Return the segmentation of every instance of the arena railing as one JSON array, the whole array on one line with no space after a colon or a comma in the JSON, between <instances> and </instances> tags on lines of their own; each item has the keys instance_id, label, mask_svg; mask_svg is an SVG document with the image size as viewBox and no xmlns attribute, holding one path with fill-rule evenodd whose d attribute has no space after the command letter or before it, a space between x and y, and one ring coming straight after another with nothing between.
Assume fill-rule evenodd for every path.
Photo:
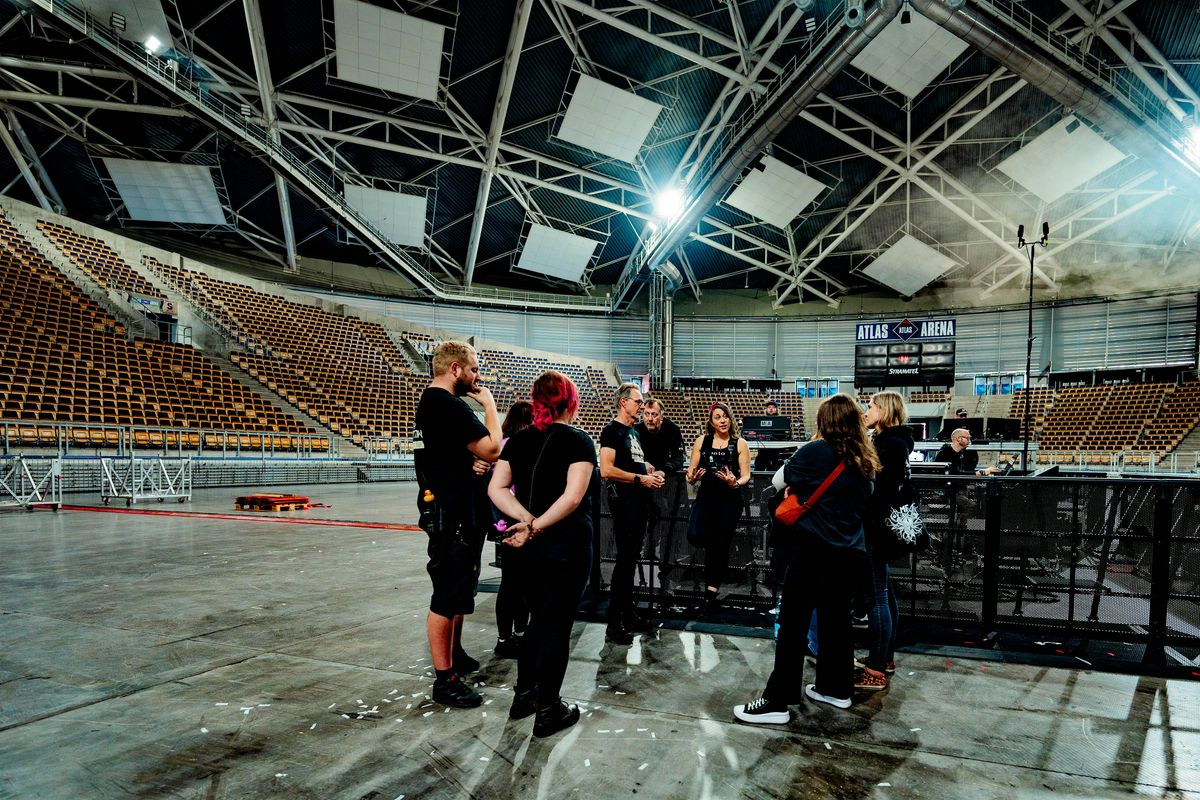
<instances>
[{"instance_id":1,"label":"arena railing","mask_svg":"<svg viewBox=\"0 0 1200 800\"><path fill-rule=\"evenodd\" d=\"M1147 660L1164 659L1167 646L1200 647L1200 480L1151 478L960 477L914 476L923 514L934 543L928 550L893 562L892 573L904 620L944 623L992 631L1004 628L1144 644ZM638 566L635 592L664 609L696 606L703 596L704 549L688 544L686 534L692 494L679 477L672 477L658 498L658 520ZM772 493L769 473L756 473L743 495L745 506L730 548L729 570L721 592L728 604L766 613L775 607L784 559L772 549L766 500ZM600 502L591 587L607 591L615 551L606 497ZM769 612L760 618L763 627L774 623Z\"/></svg>"},{"instance_id":2,"label":"arena railing","mask_svg":"<svg viewBox=\"0 0 1200 800\"><path fill-rule=\"evenodd\" d=\"M222 459L339 459L341 455L337 438L322 434L233 431L220 429L178 428L5 420L0 420L0 454L54 452L62 456L129 455L149 455Z\"/></svg>"},{"instance_id":3,"label":"arena railing","mask_svg":"<svg viewBox=\"0 0 1200 800\"><path fill-rule=\"evenodd\" d=\"M1058 465L1085 472L1125 473L1140 473L1168 475L1186 475L1195 471L1200 464L1200 457L1173 452L1165 454L1155 451L1098 451L1079 450L1075 451L1049 451L1032 453L1032 463L1039 466Z\"/></svg>"}]
</instances>

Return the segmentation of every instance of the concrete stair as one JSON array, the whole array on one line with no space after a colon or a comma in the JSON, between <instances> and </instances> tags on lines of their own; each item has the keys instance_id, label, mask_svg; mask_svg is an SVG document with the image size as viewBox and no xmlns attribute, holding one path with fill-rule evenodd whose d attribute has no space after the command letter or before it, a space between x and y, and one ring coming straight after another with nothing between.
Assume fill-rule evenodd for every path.
<instances>
[{"instance_id":1,"label":"concrete stair","mask_svg":"<svg viewBox=\"0 0 1200 800\"><path fill-rule=\"evenodd\" d=\"M342 458L353 459L365 459L368 455L365 449L355 444L349 439L334 431L286 401L262 383L232 363L226 361L211 359L220 369L240 384L260 396L269 404L291 418L297 421L317 434L330 437L331 442L336 443L337 451Z\"/></svg>"},{"instance_id":2,"label":"concrete stair","mask_svg":"<svg viewBox=\"0 0 1200 800\"><path fill-rule=\"evenodd\" d=\"M414 375L429 376L430 372L429 364L425 358L406 337L395 331L388 329L386 331L389 337L399 350L406 358L410 370Z\"/></svg>"},{"instance_id":3,"label":"concrete stair","mask_svg":"<svg viewBox=\"0 0 1200 800\"><path fill-rule=\"evenodd\" d=\"M1197 464L1197 457L1200 453L1200 424L1192 429L1172 452L1176 457L1176 463L1180 469L1193 469Z\"/></svg>"}]
</instances>

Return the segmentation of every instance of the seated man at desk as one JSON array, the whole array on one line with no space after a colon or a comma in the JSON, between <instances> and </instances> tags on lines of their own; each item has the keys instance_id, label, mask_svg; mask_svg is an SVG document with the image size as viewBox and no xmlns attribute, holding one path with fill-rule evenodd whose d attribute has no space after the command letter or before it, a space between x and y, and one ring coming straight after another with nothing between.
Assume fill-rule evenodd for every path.
<instances>
[{"instance_id":1,"label":"seated man at desk","mask_svg":"<svg viewBox=\"0 0 1200 800\"><path fill-rule=\"evenodd\" d=\"M949 475L996 475L1001 471L995 466L983 468L978 467L978 453L970 449L971 435L966 428L958 428L953 431L949 442L941 447L932 460L936 462L944 462L949 464Z\"/></svg>"}]
</instances>

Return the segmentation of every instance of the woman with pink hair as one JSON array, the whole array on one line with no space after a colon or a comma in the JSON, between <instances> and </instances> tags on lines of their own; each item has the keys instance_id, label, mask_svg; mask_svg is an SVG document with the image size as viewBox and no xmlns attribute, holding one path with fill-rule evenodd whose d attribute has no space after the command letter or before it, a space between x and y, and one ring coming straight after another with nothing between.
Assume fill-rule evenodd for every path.
<instances>
[{"instance_id":1,"label":"woman with pink hair","mask_svg":"<svg viewBox=\"0 0 1200 800\"><path fill-rule=\"evenodd\" d=\"M569 657L569 638L575 614L590 569L596 459L595 446L587 434L571 425L578 411L579 393L572 381L557 371L547 371L532 386L533 424L510 437L495 467L489 489L491 502L513 522L504 541L506 570L513 569L531 617L518 658L518 673L510 719L519 719L536 714L533 735L543 738L573 725L579 719L579 708L562 702L560 691Z\"/></svg>"}]
</instances>

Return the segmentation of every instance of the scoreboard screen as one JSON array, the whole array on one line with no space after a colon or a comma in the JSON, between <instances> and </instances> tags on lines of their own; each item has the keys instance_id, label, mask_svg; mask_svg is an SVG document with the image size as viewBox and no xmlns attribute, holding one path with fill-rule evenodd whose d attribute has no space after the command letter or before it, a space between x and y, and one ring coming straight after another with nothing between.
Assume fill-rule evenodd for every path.
<instances>
[{"instance_id":1,"label":"scoreboard screen","mask_svg":"<svg viewBox=\"0 0 1200 800\"><path fill-rule=\"evenodd\" d=\"M955 343L951 341L904 341L857 345L855 363L855 385L859 387L930 386L952 386L954 382L955 364Z\"/></svg>"}]
</instances>

